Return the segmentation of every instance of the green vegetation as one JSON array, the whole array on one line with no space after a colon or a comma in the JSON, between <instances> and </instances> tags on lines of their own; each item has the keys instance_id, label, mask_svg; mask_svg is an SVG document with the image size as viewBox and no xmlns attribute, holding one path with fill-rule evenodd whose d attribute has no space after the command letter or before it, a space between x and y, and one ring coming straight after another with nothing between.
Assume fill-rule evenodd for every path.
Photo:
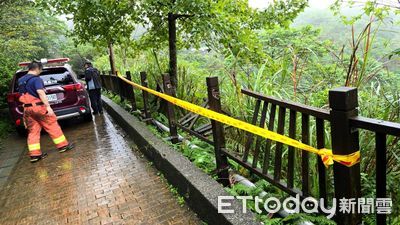
<instances>
[{"instance_id":1,"label":"green vegetation","mask_svg":"<svg viewBox=\"0 0 400 225\"><path fill-rule=\"evenodd\" d=\"M80 44L88 42L99 45L108 46L111 58L113 58L112 50L112 44L120 44L125 47L133 44L132 35L136 23L142 25L146 30L135 44L140 50L161 48L168 39L169 51L169 68L172 84L176 87L177 79L177 45L188 48L204 46L214 50L219 49L228 54L252 56L252 60L258 60L259 46L254 35L254 30L265 27L284 26L294 19L297 14L303 10L306 5L307 0L292 0L286 1L280 0L263 11L258 11L250 8L247 0L223 1L186 0L180 1L141 0L133 2L128 0L112 1L99 1L94 3L87 0L45 0L37 2L44 7L61 14L72 14L75 28L74 34ZM111 72L116 72L114 60L111 60Z\"/></svg>"},{"instance_id":2,"label":"green vegetation","mask_svg":"<svg viewBox=\"0 0 400 225\"><path fill-rule=\"evenodd\" d=\"M51 57L60 47L62 40L59 34L65 31L66 26L56 18L45 12L32 7L33 5L24 1L2 1L0 4L0 87L0 108L4 108L6 96L11 78L17 69L17 64L22 61L37 58Z\"/></svg>"},{"instance_id":3,"label":"green vegetation","mask_svg":"<svg viewBox=\"0 0 400 225\"><path fill-rule=\"evenodd\" d=\"M35 1L37 5L20 0L14 1L7 0L0 3L0 67L2 78L0 82L1 98L5 99L10 78L17 69L17 62L46 57L70 57L72 66L81 74L83 60L90 60L102 71L112 71L108 51L112 49L115 55L114 69L121 72L132 71L134 82L139 82L138 72L147 71L150 87L155 89L161 87L161 74L167 72L176 77L176 97L201 105L206 95L205 77L218 76L221 83L222 103L224 110L234 117L247 121L251 120L254 102L240 94L240 88L247 88L271 96L328 109L328 90L345 85L359 88L360 115L395 122L400 122L400 84L399 51L398 5L391 6L378 4L382 1L368 1L360 8L347 8L345 1L339 0L328 10L306 8L307 0L278 1L261 11L250 8L245 0L229 1L164 1L152 0L130 1L126 0L116 1L63 0ZM390 217L390 224L399 224L400 192L397 187L400 180L400 146L398 138L388 137L388 192L394 203L394 212ZM362 132L360 138L363 193L366 197L374 195L375 158L373 133ZM192 140L204 150L199 152L182 145L174 147L209 174L215 168L211 147L197 140ZM246 137L244 132L230 128L227 133L227 143L229 148L238 152L243 152ZM153 117L166 121L158 112L159 102L151 96ZM67 28L65 21L58 19L57 14L64 14L73 21L73 30ZM311 179L313 195L318 191L316 176ZM367 224L374 224L374 215L364 218ZM326 127L326 143L330 143L329 127ZM170 38L175 25L176 40ZM180 117L187 112L177 110ZM257 176L248 177L257 183ZM0 101L1 108L5 107L5 101ZM315 146L315 135L310 143ZM312 168L311 174L317 173L316 168ZM311 165L315 164L315 158L311 158ZM137 99L140 108L142 103Z\"/></svg>"},{"instance_id":4,"label":"green vegetation","mask_svg":"<svg viewBox=\"0 0 400 225\"><path fill-rule=\"evenodd\" d=\"M160 131L150 124L148 127L151 131L174 149L180 152L199 168L217 180L217 177L215 170L216 166L213 146L194 137L191 137L181 133L181 135L186 136L190 142L191 146L183 143L179 144L173 144L169 141L167 141L168 133ZM263 201L269 197L278 197L282 199L286 196L282 191L264 180L261 180L255 176L251 178L257 181L254 188L245 186L239 183L231 187L226 187L225 190L230 194L234 196L260 196L261 192L265 192L267 194L262 197ZM271 218L264 212L257 215L257 219L267 225L280 224L301 224L304 222L310 221L316 224L327 225L332 225L337 224L323 216L319 215L295 214L285 218ZM185 203L185 198L179 194L177 189L167 181L162 173L158 172L157 174L163 182L167 184L170 191L177 199L178 203L183 207ZM129 109L125 101L121 101L119 96L109 92L103 92L105 95L125 109ZM232 160L228 160L231 166L235 171L246 173L244 168L240 166ZM155 119L166 124L168 119L162 114L157 114ZM247 200L247 208L255 212L254 204L254 200ZM153 163L149 161L148 166L152 166ZM263 209L262 204L258 208ZM195 147L190 147L194 145Z\"/></svg>"},{"instance_id":5,"label":"green vegetation","mask_svg":"<svg viewBox=\"0 0 400 225\"><path fill-rule=\"evenodd\" d=\"M13 131L11 124L11 122L8 117L8 114L4 112L0 112L0 146L2 143L2 139L6 138L8 134L12 133Z\"/></svg>"},{"instance_id":6,"label":"green vegetation","mask_svg":"<svg viewBox=\"0 0 400 225\"><path fill-rule=\"evenodd\" d=\"M8 137L8 135L13 134L14 130L13 129L12 124L9 118L8 113L6 110L1 110L0 113L0 149L1 149L5 147L2 141Z\"/></svg>"},{"instance_id":7,"label":"green vegetation","mask_svg":"<svg viewBox=\"0 0 400 225\"><path fill-rule=\"evenodd\" d=\"M160 178L162 182L168 185L168 188L169 190L174 196L177 200L178 204L182 207L186 206L185 205L185 201L184 197L180 195L178 191L173 185L169 184L164 175L159 172L157 174Z\"/></svg>"}]
</instances>

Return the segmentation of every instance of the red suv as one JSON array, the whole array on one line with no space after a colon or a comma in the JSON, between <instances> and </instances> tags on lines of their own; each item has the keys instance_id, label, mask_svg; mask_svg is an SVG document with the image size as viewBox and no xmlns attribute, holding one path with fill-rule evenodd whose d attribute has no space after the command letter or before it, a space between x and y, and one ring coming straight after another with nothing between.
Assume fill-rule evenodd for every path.
<instances>
[{"instance_id":1,"label":"red suv","mask_svg":"<svg viewBox=\"0 0 400 225\"><path fill-rule=\"evenodd\" d=\"M49 102L55 113L58 120L81 117L86 121L91 121L92 117L91 112L88 94L84 87L84 85L79 82L76 75L68 64L65 64L61 66L47 66L47 64L58 63L58 64L68 62L69 58L59 58L61 59L41 60L44 65L43 71L40 75L40 78L44 81L45 89ZM24 134L25 130L22 119L23 115L23 110L22 103L18 100L20 96L18 89L18 79L25 75L27 72L26 68L21 70L17 71L13 78L10 86L10 90L7 96L7 100L9 107L10 116L19 134ZM28 63L20 63L19 66L27 66Z\"/></svg>"}]
</instances>

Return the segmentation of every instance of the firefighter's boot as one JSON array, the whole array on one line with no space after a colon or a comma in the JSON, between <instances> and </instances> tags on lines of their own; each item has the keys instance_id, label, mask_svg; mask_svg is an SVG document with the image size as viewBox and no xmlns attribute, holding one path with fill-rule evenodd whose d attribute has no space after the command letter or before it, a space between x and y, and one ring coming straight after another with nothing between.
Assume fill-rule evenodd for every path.
<instances>
[{"instance_id":1,"label":"firefighter's boot","mask_svg":"<svg viewBox=\"0 0 400 225\"><path fill-rule=\"evenodd\" d=\"M75 147L74 144L70 143L68 145L61 148L59 148L59 152L61 153L71 150Z\"/></svg>"}]
</instances>

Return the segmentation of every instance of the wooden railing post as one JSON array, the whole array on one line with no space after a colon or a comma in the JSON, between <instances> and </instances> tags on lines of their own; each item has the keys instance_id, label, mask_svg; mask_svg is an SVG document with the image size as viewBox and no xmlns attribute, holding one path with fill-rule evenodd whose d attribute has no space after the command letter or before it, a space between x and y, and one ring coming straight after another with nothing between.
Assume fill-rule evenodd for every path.
<instances>
[{"instance_id":1,"label":"wooden railing post","mask_svg":"<svg viewBox=\"0 0 400 225\"><path fill-rule=\"evenodd\" d=\"M113 71L108 71L110 84L109 91L113 93L114 94L116 94L115 88L114 79L112 72Z\"/></svg>"},{"instance_id":2,"label":"wooden railing post","mask_svg":"<svg viewBox=\"0 0 400 225\"><path fill-rule=\"evenodd\" d=\"M117 76L117 75L116 73L116 78L118 82L118 87L120 98L121 98L121 102L125 101L126 96L125 92L127 92L124 90L127 90L123 87L125 86L125 82Z\"/></svg>"},{"instance_id":3,"label":"wooden railing post","mask_svg":"<svg viewBox=\"0 0 400 225\"><path fill-rule=\"evenodd\" d=\"M344 87L329 90L329 102L331 110L330 114L331 118L331 133L333 154L340 155L347 155L355 152L359 150L359 133L357 129L351 128L349 118L353 117L358 115L358 96L356 88ZM341 164L335 162L333 166L334 174L334 180L335 196L338 207L339 205L340 199L345 198L349 201L352 199L356 203L354 207L354 213L350 214L347 214L339 212L339 207L337 208L335 220L338 224L353 225L361 223L361 217L358 213L357 202L361 195L360 166L358 163L351 167L347 167Z\"/></svg>"},{"instance_id":4,"label":"wooden railing post","mask_svg":"<svg viewBox=\"0 0 400 225\"><path fill-rule=\"evenodd\" d=\"M137 109L135 95L134 91L132 86L128 84L127 87L126 92L126 96L129 100L131 104L132 108L132 111L136 111ZM128 70L126 73L126 78L130 81L132 81L131 74L130 70L129 72Z\"/></svg>"},{"instance_id":5,"label":"wooden railing post","mask_svg":"<svg viewBox=\"0 0 400 225\"><path fill-rule=\"evenodd\" d=\"M222 151L225 147L224 129L222 124L213 120L211 120L212 127L213 139L215 154L217 167L218 181L225 186L229 186L229 168L228 164L227 157ZM209 106L211 110L221 113L222 112L221 107L221 103L219 90L218 77L208 77L207 80L208 98L209 102Z\"/></svg>"},{"instance_id":6,"label":"wooden railing post","mask_svg":"<svg viewBox=\"0 0 400 225\"><path fill-rule=\"evenodd\" d=\"M103 88L105 87L105 83L104 76L105 74L100 72L100 81Z\"/></svg>"},{"instance_id":7,"label":"wooden railing post","mask_svg":"<svg viewBox=\"0 0 400 225\"><path fill-rule=\"evenodd\" d=\"M177 129L176 120L174 112L173 105L169 102L167 102L167 114L169 125L171 142L175 144L176 143L178 143L178 136ZM168 95L172 96L173 88L171 82L170 77L168 73L167 73L163 75L163 83L164 93Z\"/></svg>"},{"instance_id":8,"label":"wooden railing post","mask_svg":"<svg viewBox=\"0 0 400 225\"><path fill-rule=\"evenodd\" d=\"M387 184L387 145L386 147L387 138L386 134L378 132L376 132L375 142L376 144L376 198L378 199L387 198L386 192ZM376 212L376 224L379 225L383 225L387 223L386 219L387 215L385 214L380 213Z\"/></svg>"},{"instance_id":9,"label":"wooden railing post","mask_svg":"<svg viewBox=\"0 0 400 225\"><path fill-rule=\"evenodd\" d=\"M142 93L143 98L144 112L144 121L148 124L151 119L150 113L148 107L148 92L147 92L143 90ZM148 87L147 73L145 72L140 72L141 81L141 85L145 87Z\"/></svg>"},{"instance_id":10,"label":"wooden railing post","mask_svg":"<svg viewBox=\"0 0 400 225\"><path fill-rule=\"evenodd\" d=\"M102 84L102 88L106 90L108 92L109 91L108 88L107 82L108 78L106 77L107 75L106 71L102 71L103 79L102 79L104 83Z\"/></svg>"},{"instance_id":11,"label":"wooden railing post","mask_svg":"<svg viewBox=\"0 0 400 225\"><path fill-rule=\"evenodd\" d=\"M108 93L108 89L107 80L108 78L106 77L107 73L105 71L101 71L102 77L102 87L104 91L105 89Z\"/></svg>"}]
</instances>

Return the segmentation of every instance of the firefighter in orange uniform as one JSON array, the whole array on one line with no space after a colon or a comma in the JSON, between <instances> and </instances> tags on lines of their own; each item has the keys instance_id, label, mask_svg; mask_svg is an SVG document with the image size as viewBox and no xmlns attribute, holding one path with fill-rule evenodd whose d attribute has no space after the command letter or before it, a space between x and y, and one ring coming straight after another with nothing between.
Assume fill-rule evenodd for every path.
<instances>
[{"instance_id":1,"label":"firefighter in orange uniform","mask_svg":"<svg viewBox=\"0 0 400 225\"><path fill-rule=\"evenodd\" d=\"M22 95L19 100L23 103L24 111L24 115L23 117L25 125L28 131L28 148L31 162L33 163L42 159L47 154L42 154L40 146L40 136L42 128L49 134L60 153L73 149L73 145L68 142L63 133L59 125L55 114L49 104L44 88L44 81L38 76L41 74L43 66L40 62L32 61L28 66L28 73L18 80L19 91Z\"/></svg>"}]
</instances>

